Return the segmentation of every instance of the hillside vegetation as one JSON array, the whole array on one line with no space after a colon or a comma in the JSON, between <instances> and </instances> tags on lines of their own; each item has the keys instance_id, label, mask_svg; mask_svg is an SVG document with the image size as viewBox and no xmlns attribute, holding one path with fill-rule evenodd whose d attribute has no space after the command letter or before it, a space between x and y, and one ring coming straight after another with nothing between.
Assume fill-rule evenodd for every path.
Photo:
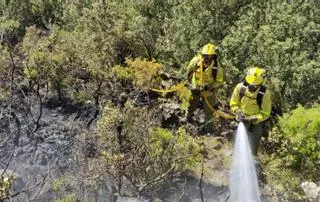
<instances>
[{"instance_id":1,"label":"hillside vegetation","mask_svg":"<svg viewBox=\"0 0 320 202\"><path fill-rule=\"evenodd\" d=\"M264 137L259 156L264 171L265 181L278 195L281 200L301 200L306 198L300 184L305 181L320 183L320 49L320 1L286 0L184 0L140 0L132 1L78 0L74 1L64 0L0 0L0 122L1 148L12 148L24 145L19 140L21 128L28 134L28 138L38 145L44 137L38 134L53 135L43 131L47 126L47 109L57 107L77 109L79 113L73 120L85 120L79 129L69 133L74 142L70 155L72 171L66 171L50 183L50 191L56 194L51 199L59 201L74 201L86 198L84 190L99 190L96 180L107 175L112 187L111 192L120 195L140 196L155 189L157 185L176 173L199 169L202 160L215 159L213 153L224 154L219 150L225 146L229 148L233 129L231 121L217 118L218 125L216 134L219 138L213 140L198 133L196 124L188 122L183 118L189 105L191 93L185 84L188 63L200 48L210 41L218 46L219 63L225 72L225 82L219 91L219 99L224 103L228 103L234 86L243 78L245 69L252 64L267 69L267 85L272 94L273 114L269 123L270 133ZM0 156L2 169L15 169L9 165L15 160L15 150L8 150ZM24 189L15 190L7 185L0 193L0 200L22 194ZM65 114L66 132L76 126ZM176 92L159 93L150 89L170 89ZM230 156L226 155L220 160L227 168ZM130 189L129 194L123 189Z\"/></svg>"}]
</instances>

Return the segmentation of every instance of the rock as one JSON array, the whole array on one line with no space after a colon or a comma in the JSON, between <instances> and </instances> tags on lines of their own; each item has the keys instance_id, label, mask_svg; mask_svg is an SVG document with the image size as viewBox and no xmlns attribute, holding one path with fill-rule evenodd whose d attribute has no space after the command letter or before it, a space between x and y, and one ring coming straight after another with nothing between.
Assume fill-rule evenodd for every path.
<instances>
[{"instance_id":1,"label":"rock","mask_svg":"<svg viewBox=\"0 0 320 202\"><path fill-rule=\"evenodd\" d=\"M306 199L312 200L319 199L320 195L320 187L319 187L313 182L302 182L301 186L304 192L306 197L308 198Z\"/></svg>"},{"instance_id":2,"label":"rock","mask_svg":"<svg viewBox=\"0 0 320 202\"><path fill-rule=\"evenodd\" d=\"M180 104L176 103L167 103L163 104L164 107L169 109L176 110L180 109Z\"/></svg>"}]
</instances>

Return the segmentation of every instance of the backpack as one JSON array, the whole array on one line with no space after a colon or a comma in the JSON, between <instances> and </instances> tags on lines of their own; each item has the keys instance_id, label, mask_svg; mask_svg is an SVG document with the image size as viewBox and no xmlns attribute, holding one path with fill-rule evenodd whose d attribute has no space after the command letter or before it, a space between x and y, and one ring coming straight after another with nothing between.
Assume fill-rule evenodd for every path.
<instances>
[{"instance_id":1,"label":"backpack","mask_svg":"<svg viewBox=\"0 0 320 202\"><path fill-rule=\"evenodd\" d=\"M258 105L261 111L261 108L263 97L265 93L266 90L266 86L262 85L261 85L259 89L259 90L256 100ZM243 86L242 84L240 91L239 96L240 99L238 100L241 100L245 94L245 92L248 86L248 83L247 82L243 82Z\"/></svg>"}]
</instances>

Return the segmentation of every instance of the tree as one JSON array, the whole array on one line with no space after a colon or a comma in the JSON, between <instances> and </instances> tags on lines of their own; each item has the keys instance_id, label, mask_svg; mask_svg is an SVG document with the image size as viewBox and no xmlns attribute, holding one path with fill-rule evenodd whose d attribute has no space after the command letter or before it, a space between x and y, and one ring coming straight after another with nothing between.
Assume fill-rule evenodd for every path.
<instances>
[{"instance_id":1,"label":"tree","mask_svg":"<svg viewBox=\"0 0 320 202\"><path fill-rule=\"evenodd\" d=\"M312 103L318 100L319 89L314 85L320 81L319 66L319 51L318 46L320 39L320 31L315 18L311 17L319 12L319 8L313 7L312 3L300 2L294 1L290 3L278 1L270 1L267 3L263 3L255 5L251 5L246 14L242 16L231 29L230 33L225 37L222 44L224 48L223 49L224 62L227 66L240 72L250 65L257 65L267 69L269 77L273 77L279 80L279 94L282 98L274 100L274 102L280 102L280 100L287 100L281 105L287 109L293 107L297 103L305 104Z\"/></svg>"},{"instance_id":2,"label":"tree","mask_svg":"<svg viewBox=\"0 0 320 202\"><path fill-rule=\"evenodd\" d=\"M68 79L67 75L70 71L70 67L67 58L66 52L62 49L60 49L60 44L63 44L63 38L59 37L58 33L54 31L48 36L45 36L45 33L38 29L34 27L30 27L27 32L22 45L23 49L27 56L24 62L24 72L27 78L36 84L38 90L43 87L49 87L56 90L59 99L61 100L63 96L62 92L62 88L67 85Z\"/></svg>"},{"instance_id":3,"label":"tree","mask_svg":"<svg viewBox=\"0 0 320 202\"><path fill-rule=\"evenodd\" d=\"M10 35L7 39L10 44L14 45L21 41L26 30L25 29L26 27L33 26L43 29L50 29L50 24L57 24L61 23L62 12L64 7L65 3L64 1L60 1L54 0L55 1L35 0L18 1L12 0L0 0L0 12L1 16L8 19L8 20L12 20L20 24L15 31L15 32Z\"/></svg>"},{"instance_id":4,"label":"tree","mask_svg":"<svg viewBox=\"0 0 320 202\"><path fill-rule=\"evenodd\" d=\"M177 3L171 7L171 11L172 15L164 19L164 22L161 28L163 32L157 41L157 52L160 59L164 62L182 68L182 72L186 72L186 66L187 64L198 49L207 43L213 42L217 45L220 45L221 41L228 32L229 26L233 24L245 10L250 1L207 1L200 0L196 1L185 1L182 3Z\"/></svg>"}]
</instances>

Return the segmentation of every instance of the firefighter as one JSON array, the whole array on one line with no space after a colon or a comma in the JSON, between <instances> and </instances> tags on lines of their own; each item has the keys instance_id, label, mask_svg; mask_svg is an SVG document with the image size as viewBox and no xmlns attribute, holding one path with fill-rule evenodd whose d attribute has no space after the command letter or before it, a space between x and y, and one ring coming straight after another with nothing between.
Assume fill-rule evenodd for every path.
<instances>
[{"instance_id":1,"label":"firefighter","mask_svg":"<svg viewBox=\"0 0 320 202\"><path fill-rule=\"evenodd\" d=\"M263 123L270 117L271 109L271 100L270 91L263 85L265 78L265 70L261 68L257 67L250 67L247 72L244 81L236 85L231 98L230 103L231 110L236 114L236 120L240 122L241 121L243 122L247 130L248 137L252 154L256 157L260 141L264 131Z\"/></svg>"},{"instance_id":2,"label":"firefighter","mask_svg":"<svg viewBox=\"0 0 320 202\"><path fill-rule=\"evenodd\" d=\"M200 100L202 103L204 108L205 118L205 124L203 128L205 132L211 132L213 128L213 113L212 108L216 106L217 103L216 96L217 89L223 84L223 70L219 67L218 62L218 58L215 45L210 43L202 47L200 51L197 55L193 57L188 66L188 81L191 87L192 97L188 111L187 117L189 121L192 121L193 119L194 112L199 105Z\"/></svg>"}]
</instances>

